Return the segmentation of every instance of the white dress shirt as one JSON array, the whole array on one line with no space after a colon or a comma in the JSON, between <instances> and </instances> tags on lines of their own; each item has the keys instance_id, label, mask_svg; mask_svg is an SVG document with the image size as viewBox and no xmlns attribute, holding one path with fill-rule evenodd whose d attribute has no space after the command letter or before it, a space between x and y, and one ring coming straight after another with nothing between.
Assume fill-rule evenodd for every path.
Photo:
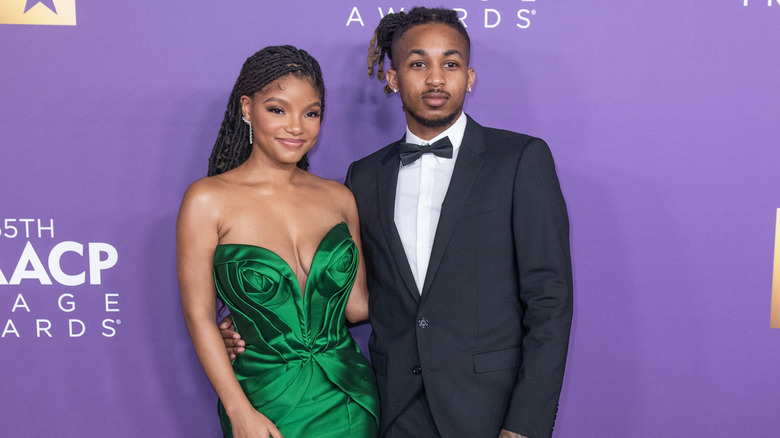
<instances>
[{"instance_id":1,"label":"white dress shirt","mask_svg":"<svg viewBox=\"0 0 780 438\"><path fill-rule=\"evenodd\" d=\"M395 200L394 219L419 292L422 292L437 226L441 212L441 207L450 183L455 164L465 131L467 120L465 113L461 113L456 122L449 128L432 139L425 141L414 135L407 126L405 141L412 144L427 145L447 136L453 146L453 158L438 157L431 153L423 154L421 158L405 166L401 165L399 159L399 172Z\"/></svg>"}]
</instances>

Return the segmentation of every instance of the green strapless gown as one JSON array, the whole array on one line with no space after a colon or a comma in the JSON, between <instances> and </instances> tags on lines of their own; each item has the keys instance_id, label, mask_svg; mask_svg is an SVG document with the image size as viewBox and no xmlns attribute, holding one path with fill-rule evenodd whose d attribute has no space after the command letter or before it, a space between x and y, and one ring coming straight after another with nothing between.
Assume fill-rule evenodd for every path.
<instances>
[{"instance_id":1,"label":"green strapless gown","mask_svg":"<svg viewBox=\"0 0 780 438\"><path fill-rule=\"evenodd\" d=\"M275 253L262 247L239 244L217 245L214 257L214 276L218 294L231 311L235 327L247 344L246 351L233 362L233 370L246 395L255 408L275 423L285 438L334 437L377 437L378 407L374 376L370 366L345 326L344 308L357 271L358 255L356 246L345 223L339 223L325 235L316 251L303 293L296 277L289 265ZM218 408L224 436L232 437L231 424L220 402Z\"/></svg>"}]
</instances>

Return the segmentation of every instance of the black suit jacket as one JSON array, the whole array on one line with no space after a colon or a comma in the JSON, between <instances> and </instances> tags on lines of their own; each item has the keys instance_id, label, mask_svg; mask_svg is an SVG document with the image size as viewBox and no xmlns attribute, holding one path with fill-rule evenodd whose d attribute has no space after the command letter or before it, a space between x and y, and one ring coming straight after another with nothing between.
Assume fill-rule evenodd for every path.
<instances>
[{"instance_id":1,"label":"black suit jacket","mask_svg":"<svg viewBox=\"0 0 780 438\"><path fill-rule=\"evenodd\" d=\"M370 320L373 330L370 340L370 352L378 383L382 436L408 402L424 386L436 426L444 437L497 437L501 427L534 438L551 436L564 372L572 314L572 287L567 213L549 149L543 140L507 131L482 127L469 118L450 184L444 200L422 293L418 293L394 220L395 192L399 167L398 142L392 144L351 165L345 182L356 195L370 296Z\"/></svg>"}]
</instances>

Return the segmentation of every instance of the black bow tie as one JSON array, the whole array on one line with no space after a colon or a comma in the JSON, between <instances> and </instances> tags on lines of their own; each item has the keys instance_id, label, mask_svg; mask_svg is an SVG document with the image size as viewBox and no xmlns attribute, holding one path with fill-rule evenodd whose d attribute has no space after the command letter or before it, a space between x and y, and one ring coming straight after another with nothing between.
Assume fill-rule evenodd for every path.
<instances>
[{"instance_id":1,"label":"black bow tie","mask_svg":"<svg viewBox=\"0 0 780 438\"><path fill-rule=\"evenodd\" d=\"M408 143L400 143L400 148L399 152L402 165L407 165L417 160L425 153L432 153L437 156L447 158L452 158L453 154L453 147L448 137L443 137L443 138L429 145L420 145Z\"/></svg>"}]
</instances>

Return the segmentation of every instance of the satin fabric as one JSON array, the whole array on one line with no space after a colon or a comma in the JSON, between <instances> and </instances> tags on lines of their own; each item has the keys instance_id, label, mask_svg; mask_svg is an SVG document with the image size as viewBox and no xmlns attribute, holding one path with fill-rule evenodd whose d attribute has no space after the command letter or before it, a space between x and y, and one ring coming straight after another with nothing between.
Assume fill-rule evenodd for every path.
<instances>
[{"instance_id":1,"label":"satin fabric","mask_svg":"<svg viewBox=\"0 0 780 438\"><path fill-rule=\"evenodd\" d=\"M285 438L306 437L373 437L377 435L378 407L374 375L369 364L347 330L344 309L357 272L358 254L346 223L336 225L324 236L315 253L304 291L300 290L299 282L290 266L274 252L258 246L239 244L217 245L214 256L214 276L218 295L229 308L236 328L246 342L246 351L238 356L232 365L235 375L252 405L276 424ZM218 410L225 437L232 437L230 422L220 401Z\"/></svg>"}]
</instances>

